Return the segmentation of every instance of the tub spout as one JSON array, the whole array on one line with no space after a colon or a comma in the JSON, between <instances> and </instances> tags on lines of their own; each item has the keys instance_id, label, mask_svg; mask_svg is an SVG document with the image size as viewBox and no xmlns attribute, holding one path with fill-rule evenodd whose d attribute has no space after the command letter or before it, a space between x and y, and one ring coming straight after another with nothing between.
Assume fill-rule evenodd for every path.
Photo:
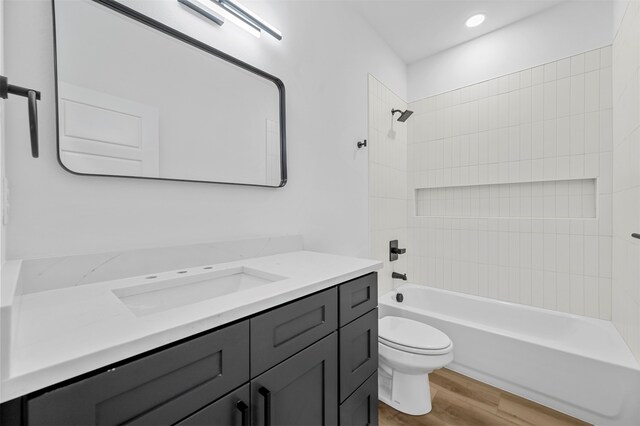
<instances>
[{"instance_id":1,"label":"tub spout","mask_svg":"<svg viewBox=\"0 0 640 426\"><path fill-rule=\"evenodd\" d=\"M407 275L405 274L401 274L396 272L392 272L392 278L395 279L401 279L405 281L407 280Z\"/></svg>"}]
</instances>

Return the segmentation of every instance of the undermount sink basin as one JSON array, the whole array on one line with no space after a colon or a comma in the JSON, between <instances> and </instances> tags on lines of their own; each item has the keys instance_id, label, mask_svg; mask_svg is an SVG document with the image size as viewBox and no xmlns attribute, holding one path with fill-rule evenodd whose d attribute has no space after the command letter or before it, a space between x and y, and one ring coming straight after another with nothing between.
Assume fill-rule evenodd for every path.
<instances>
[{"instance_id":1,"label":"undermount sink basin","mask_svg":"<svg viewBox=\"0 0 640 426\"><path fill-rule=\"evenodd\" d=\"M285 279L285 277L250 268L240 266L232 268L203 273L199 270L195 273L191 270L175 272L176 278L166 278L167 274L147 277L146 279L152 281L137 285L112 290L122 303L137 316L143 316L194 303L254 288L277 281Z\"/></svg>"}]
</instances>

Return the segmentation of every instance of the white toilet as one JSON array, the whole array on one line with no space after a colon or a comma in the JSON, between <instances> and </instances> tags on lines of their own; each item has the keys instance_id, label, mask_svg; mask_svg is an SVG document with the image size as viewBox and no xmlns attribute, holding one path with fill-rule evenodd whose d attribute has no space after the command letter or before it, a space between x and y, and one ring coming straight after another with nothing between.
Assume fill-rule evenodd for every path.
<instances>
[{"instance_id":1,"label":"white toilet","mask_svg":"<svg viewBox=\"0 0 640 426\"><path fill-rule=\"evenodd\" d=\"M379 357L379 399L383 402L397 410L412 415L424 415L432 410L428 374L434 370L441 368L453 361L453 343L446 334L433 327L410 319L392 316L387 316L379 319L379 337L378 341Z\"/></svg>"}]
</instances>

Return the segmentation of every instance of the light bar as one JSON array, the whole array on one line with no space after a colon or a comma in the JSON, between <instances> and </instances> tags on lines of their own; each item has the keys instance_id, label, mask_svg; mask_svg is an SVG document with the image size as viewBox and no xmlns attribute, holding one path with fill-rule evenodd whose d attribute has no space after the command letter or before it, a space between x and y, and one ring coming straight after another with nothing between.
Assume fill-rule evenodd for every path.
<instances>
[{"instance_id":1,"label":"light bar","mask_svg":"<svg viewBox=\"0 0 640 426\"><path fill-rule=\"evenodd\" d=\"M266 32L278 40L282 40L282 33L276 28L261 18L236 0L211 0L216 1L229 12L241 19L248 24Z\"/></svg>"},{"instance_id":2,"label":"light bar","mask_svg":"<svg viewBox=\"0 0 640 426\"><path fill-rule=\"evenodd\" d=\"M232 22L259 39L261 34L260 28L253 24L249 24L244 20L239 18L222 7L217 1L203 0L178 0L178 2L201 14L221 26L227 20Z\"/></svg>"},{"instance_id":3,"label":"light bar","mask_svg":"<svg viewBox=\"0 0 640 426\"><path fill-rule=\"evenodd\" d=\"M261 33L260 28L253 24L251 24L233 14L216 2L212 2L208 0L204 0L212 4L215 8L219 9L219 13L227 20L233 23L257 38L261 38Z\"/></svg>"},{"instance_id":4,"label":"light bar","mask_svg":"<svg viewBox=\"0 0 640 426\"><path fill-rule=\"evenodd\" d=\"M221 26L225 23L224 17L214 11L211 7L210 2L206 2L201 0L178 0L178 2L184 5L201 14L216 23L217 25Z\"/></svg>"}]
</instances>

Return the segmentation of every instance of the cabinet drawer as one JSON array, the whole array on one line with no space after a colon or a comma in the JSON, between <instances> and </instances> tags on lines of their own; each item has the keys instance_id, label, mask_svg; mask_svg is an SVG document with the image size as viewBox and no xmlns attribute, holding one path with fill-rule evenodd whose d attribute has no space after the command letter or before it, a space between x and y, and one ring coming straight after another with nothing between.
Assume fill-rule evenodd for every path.
<instances>
[{"instance_id":1,"label":"cabinet drawer","mask_svg":"<svg viewBox=\"0 0 640 426\"><path fill-rule=\"evenodd\" d=\"M337 327L337 290L333 288L260 315L251 319L251 373L252 377L256 376L334 331Z\"/></svg>"},{"instance_id":2,"label":"cabinet drawer","mask_svg":"<svg viewBox=\"0 0 640 426\"><path fill-rule=\"evenodd\" d=\"M343 326L369 311L377 306L377 273L375 272L350 281L339 286L339 304L340 326Z\"/></svg>"},{"instance_id":3,"label":"cabinet drawer","mask_svg":"<svg viewBox=\"0 0 640 426\"><path fill-rule=\"evenodd\" d=\"M378 376L376 371L340 406L339 418L340 420L340 426L373 426L378 424Z\"/></svg>"},{"instance_id":4,"label":"cabinet drawer","mask_svg":"<svg viewBox=\"0 0 640 426\"><path fill-rule=\"evenodd\" d=\"M37 397L28 401L28 424L69 425L172 424L195 412L236 387L249 380L249 322L245 321L180 344Z\"/></svg>"},{"instance_id":5,"label":"cabinet drawer","mask_svg":"<svg viewBox=\"0 0 640 426\"><path fill-rule=\"evenodd\" d=\"M337 425L338 421L337 370L337 333L335 332L256 378L251 381L252 421L253 426L270 425L291 425L324 426Z\"/></svg>"},{"instance_id":6,"label":"cabinet drawer","mask_svg":"<svg viewBox=\"0 0 640 426\"><path fill-rule=\"evenodd\" d=\"M340 400L343 401L365 381L373 372L377 371L378 363L378 324L377 309L375 309L340 329Z\"/></svg>"},{"instance_id":7,"label":"cabinet drawer","mask_svg":"<svg viewBox=\"0 0 640 426\"><path fill-rule=\"evenodd\" d=\"M178 423L176 426L244 426L249 424L250 414L250 384L247 384L242 387L221 398L198 412Z\"/></svg>"}]
</instances>

